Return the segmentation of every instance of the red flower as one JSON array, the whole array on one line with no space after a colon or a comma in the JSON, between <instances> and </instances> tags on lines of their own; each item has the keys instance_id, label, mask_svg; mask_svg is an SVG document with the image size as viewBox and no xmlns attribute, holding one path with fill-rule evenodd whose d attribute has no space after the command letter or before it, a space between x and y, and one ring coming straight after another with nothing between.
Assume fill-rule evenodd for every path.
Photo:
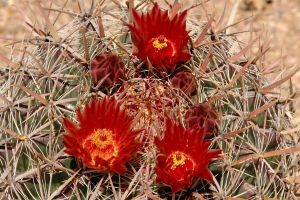
<instances>
[{"instance_id":1,"label":"red flower","mask_svg":"<svg viewBox=\"0 0 300 200\"><path fill-rule=\"evenodd\" d=\"M184 61L190 58L191 56L186 50L187 43L189 38L188 33L186 30L186 19L187 11L177 14L174 18L170 19L168 15L168 11L163 11L159 9L159 8L156 2L151 11L144 15L145 14L140 15L134 8L132 11L133 23L129 25L130 30L131 28L132 41L136 48L133 54L143 60L147 63L147 57L152 65L158 69L172 69L175 67L176 63Z\"/></svg>"},{"instance_id":2,"label":"red flower","mask_svg":"<svg viewBox=\"0 0 300 200\"><path fill-rule=\"evenodd\" d=\"M77 115L79 123L79 127L64 117L64 124L68 133L64 137L65 152L81 160L87 167L102 171L110 171L120 173L124 173L126 170L124 164L132 159L131 154L137 150L140 144L135 141L135 139L139 131L132 131L131 127L133 119L128 116L125 111L118 102L116 102L115 98L107 98L107 97L102 100L98 100L94 99L90 104L86 104L84 111L77 110Z\"/></svg>"},{"instance_id":3,"label":"red flower","mask_svg":"<svg viewBox=\"0 0 300 200\"><path fill-rule=\"evenodd\" d=\"M203 127L207 127L208 136L212 135L213 133L216 129L219 123L218 116L217 112L208 104L204 103L200 103L191 107L187 112L185 116L185 120L186 126L189 129L198 129Z\"/></svg>"},{"instance_id":4,"label":"red flower","mask_svg":"<svg viewBox=\"0 0 300 200\"><path fill-rule=\"evenodd\" d=\"M220 150L207 151L210 145L210 141L205 141L201 136L205 136L205 129L201 129L195 130L191 129L187 130L180 125L176 124L169 119L167 119L166 124L165 137L161 140L156 138L155 142L159 151L159 155L157 159L157 164L155 169L157 176L157 182L161 182L169 185L172 189L173 193L183 188L190 186L194 177L198 177L212 182L212 175L208 167L209 163L212 158L216 158L220 154Z\"/></svg>"},{"instance_id":5,"label":"red flower","mask_svg":"<svg viewBox=\"0 0 300 200\"><path fill-rule=\"evenodd\" d=\"M92 60L91 65L91 73L93 81L96 84L103 79L105 79L101 86L104 87L110 87L117 83L121 82L122 79L125 79L125 71L124 64L118 56L112 53L106 52L102 52Z\"/></svg>"},{"instance_id":6,"label":"red flower","mask_svg":"<svg viewBox=\"0 0 300 200\"><path fill-rule=\"evenodd\" d=\"M196 87L195 79L192 73L187 71L182 71L180 72L179 72L173 77L171 81L173 86L182 90L185 94L190 95L195 91Z\"/></svg>"}]
</instances>

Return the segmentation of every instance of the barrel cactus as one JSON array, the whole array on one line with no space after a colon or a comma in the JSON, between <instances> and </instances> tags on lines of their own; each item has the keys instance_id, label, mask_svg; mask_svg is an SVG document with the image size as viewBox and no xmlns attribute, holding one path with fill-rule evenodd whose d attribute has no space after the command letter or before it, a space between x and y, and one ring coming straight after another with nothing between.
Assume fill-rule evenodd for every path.
<instances>
[{"instance_id":1,"label":"barrel cactus","mask_svg":"<svg viewBox=\"0 0 300 200\"><path fill-rule=\"evenodd\" d=\"M203 21L198 19L195 10L205 9L206 3L198 3L187 8L177 1L173 4L162 5L151 1L130 0L126 2L86 1L85 6L78 0L78 9L71 11L65 6L60 7L36 2L31 5L33 11L42 17L45 24L26 21L33 33L25 40L15 42L11 47L12 55L8 58L0 57L6 63L1 67L0 154L0 199L297 199L299 188L299 131L291 121L290 101L272 91L290 78L295 73L289 70L281 80L270 82L265 75L276 71L276 63L268 67L263 61L267 47L263 44L252 58L246 55L252 46L258 45L259 36L247 45L240 43L237 35L228 33L226 28L212 16ZM56 22L65 23L61 27ZM21 42L20 47L14 47Z\"/></svg>"}]
</instances>

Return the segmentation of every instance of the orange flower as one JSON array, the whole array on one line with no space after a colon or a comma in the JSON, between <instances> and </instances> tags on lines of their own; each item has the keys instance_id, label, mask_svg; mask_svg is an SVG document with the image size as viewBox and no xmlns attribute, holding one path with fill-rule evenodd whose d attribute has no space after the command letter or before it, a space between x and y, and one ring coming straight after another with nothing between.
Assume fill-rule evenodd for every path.
<instances>
[{"instance_id":1,"label":"orange flower","mask_svg":"<svg viewBox=\"0 0 300 200\"><path fill-rule=\"evenodd\" d=\"M184 61L190 58L191 56L186 50L187 43L189 38L188 33L186 30L186 19L187 11L182 12L171 19L168 15L168 11L163 11L159 9L159 8L156 2L151 11L144 15L145 14L140 15L134 8L132 11L133 23L129 25L130 30L131 28L132 41L136 48L136 52L132 53L147 63L147 57L152 65L158 69L172 69L175 67L176 63Z\"/></svg>"},{"instance_id":2,"label":"orange flower","mask_svg":"<svg viewBox=\"0 0 300 200\"><path fill-rule=\"evenodd\" d=\"M84 111L77 110L77 115L79 123L79 127L64 117L64 124L68 133L64 137L65 152L81 160L87 167L102 171L110 171L118 173L124 173L126 170L124 164L132 159L131 154L135 152L140 145L135 139L139 131L132 131L132 118L127 115L125 110L121 108L121 105L113 98L107 98L107 97L102 100L98 100L94 99L90 104L86 103Z\"/></svg>"},{"instance_id":3,"label":"orange flower","mask_svg":"<svg viewBox=\"0 0 300 200\"><path fill-rule=\"evenodd\" d=\"M161 182L168 185L172 188L173 193L191 185L193 177L198 177L212 182L212 175L208 167L209 163L212 158L216 158L220 154L220 150L215 150L209 151L208 148L210 146L210 142L203 139L203 137L205 134L205 129L200 129L196 130L192 129L187 130L183 128L183 126L176 124L167 118L166 124L166 128L164 138L160 140L156 138L155 142L159 152L157 163L155 168L157 176L157 182Z\"/></svg>"}]
</instances>

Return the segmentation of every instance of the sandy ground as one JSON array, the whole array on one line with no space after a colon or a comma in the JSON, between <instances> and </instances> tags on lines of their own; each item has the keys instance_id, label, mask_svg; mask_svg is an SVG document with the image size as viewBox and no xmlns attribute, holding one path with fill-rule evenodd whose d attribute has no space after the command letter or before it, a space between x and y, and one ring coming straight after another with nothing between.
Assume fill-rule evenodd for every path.
<instances>
[{"instance_id":1,"label":"sandy ground","mask_svg":"<svg viewBox=\"0 0 300 200\"><path fill-rule=\"evenodd\" d=\"M266 61L271 63L272 61L281 57L285 56L282 60L282 66L289 67L299 64L300 58L300 22L300 0L228 0L227 9L225 16L225 18L230 16L236 7L236 13L234 21L236 21L250 17L251 20L246 21L236 26L236 30L249 30L251 26L255 30L264 29L267 37L271 39L270 45L271 49L266 57ZM4 46L16 39L22 39L26 34L22 12L22 10L15 2L21 2L23 3L30 2L30 0L0 0L0 54L8 55L10 50ZM217 16L220 16L224 5L225 0L212 0L209 4L211 8L209 9L216 9ZM300 71L292 78L293 88L295 92L300 92ZM296 114L295 117L295 123L300 123L300 102L298 99L295 103ZM191 0L180 1L187 5L193 2ZM283 92L287 90L287 86L285 85L279 89ZM249 37L240 36L246 38L245 42L249 41ZM76 5L75 0L69 2ZM58 1L60 5L64 1ZM281 74L282 78L285 74Z\"/></svg>"}]
</instances>

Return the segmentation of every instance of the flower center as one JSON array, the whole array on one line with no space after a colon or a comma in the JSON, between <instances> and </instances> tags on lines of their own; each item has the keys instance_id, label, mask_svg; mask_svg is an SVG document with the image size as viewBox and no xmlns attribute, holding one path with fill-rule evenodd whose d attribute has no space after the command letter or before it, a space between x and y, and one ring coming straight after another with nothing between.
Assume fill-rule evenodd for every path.
<instances>
[{"instance_id":1,"label":"flower center","mask_svg":"<svg viewBox=\"0 0 300 200\"><path fill-rule=\"evenodd\" d=\"M97 129L92 133L91 140L93 144L97 147L102 150L107 148L108 146L113 144L113 142L112 131L107 129Z\"/></svg>"},{"instance_id":2,"label":"flower center","mask_svg":"<svg viewBox=\"0 0 300 200\"><path fill-rule=\"evenodd\" d=\"M177 168L179 166L184 166L186 162L187 158L183 153L179 152L176 152L172 154L172 164L171 169L173 170Z\"/></svg>"},{"instance_id":3,"label":"flower center","mask_svg":"<svg viewBox=\"0 0 300 200\"><path fill-rule=\"evenodd\" d=\"M91 159L90 164L93 166L97 165L96 161L94 161L98 158L102 158L100 159L110 162L112 162L113 159L118 156L119 152L116 143L115 139L114 139L112 130L106 129L97 129L92 132L92 133L83 143L84 148L89 149L90 155L91 155Z\"/></svg>"},{"instance_id":4,"label":"flower center","mask_svg":"<svg viewBox=\"0 0 300 200\"><path fill-rule=\"evenodd\" d=\"M180 151L176 151L169 154L169 155L166 160L165 170L169 173L170 176L179 181L180 181L184 180L187 176L189 174L194 172L197 165L191 156L190 155Z\"/></svg>"},{"instance_id":5,"label":"flower center","mask_svg":"<svg viewBox=\"0 0 300 200\"><path fill-rule=\"evenodd\" d=\"M162 35L158 37L153 39L153 40L152 44L155 49L160 50L164 49L164 48L168 47L168 39L164 36Z\"/></svg>"}]
</instances>

